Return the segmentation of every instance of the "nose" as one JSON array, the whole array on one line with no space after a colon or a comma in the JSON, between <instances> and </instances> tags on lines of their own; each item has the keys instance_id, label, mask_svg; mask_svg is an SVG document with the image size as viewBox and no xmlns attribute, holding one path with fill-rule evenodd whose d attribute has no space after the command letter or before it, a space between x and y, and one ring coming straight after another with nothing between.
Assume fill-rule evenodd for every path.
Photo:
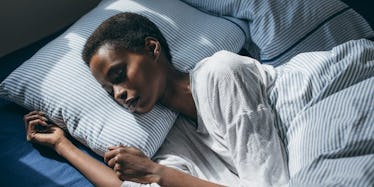
<instances>
[{"instance_id":1,"label":"nose","mask_svg":"<svg viewBox=\"0 0 374 187\"><path fill-rule=\"evenodd\" d=\"M113 85L113 96L116 102L123 106L125 103L125 101L127 97L127 92L125 88L123 86L119 85Z\"/></svg>"}]
</instances>

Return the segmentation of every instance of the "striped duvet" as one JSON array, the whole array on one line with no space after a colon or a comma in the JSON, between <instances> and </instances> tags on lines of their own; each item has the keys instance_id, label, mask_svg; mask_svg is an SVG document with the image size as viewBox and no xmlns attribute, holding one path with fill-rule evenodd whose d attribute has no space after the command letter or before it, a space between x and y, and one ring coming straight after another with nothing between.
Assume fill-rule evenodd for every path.
<instances>
[{"instance_id":1,"label":"striped duvet","mask_svg":"<svg viewBox=\"0 0 374 187\"><path fill-rule=\"evenodd\" d=\"M303 53L298 55L285 64L275 69L278 74L273 87L269 92L271 104L276 111L276 126L288 151L290 176L289 186L293 187L348 186L356 187L373 186L374 182L374 50L374 42L362 39L350 41L327 51ZM155 157L158 162L177 168L201 178L230 186L237 187L239 181L221 159L208 148L201 145L197 134L188 121L179 118L176 125L168 136L164 145ZM146 185L129 182L124 182L122 186L130 187L147 187L160 186L156 184ZM194 145L180 148L180 145Z\"/></svg>"},{"instance_id":2,"label":"striped duvet","mask_svg":"<svg viewBox=\"0 0 374 187\"><path fill-rule=\"evenodd\" d=\"M363 39L348 42L334 48L330 51L304 53L292 58L290 62L277 68L278 76L274 87L270 95L270 99L275 111L277 111L277 126L288 151L290 176L291 176L290 186L374 186L374 42Z\"/></svg>"},{"instance_id":3,"label":"striped duvet","mask_svg":"<svg viewBox=\"0 0 374 187\"><path fill-rule=\"evenodd\" d=\"M189 4L214 14L237 17L248 21L248 27L250 34L249 42L250 52L263 63L271 64L277 66L278 77L274 87L270 94L270 101L276 112L277 122L276 126L288 152L289 166L291 180L288 186L374 186L374 180L374 42L360 38L370 38L374 36L373 31L365 20L352 9L340 1L330 0L269 1L265 0L221 0L213 1L183 0Z\"/></svg>"}]
</instances>

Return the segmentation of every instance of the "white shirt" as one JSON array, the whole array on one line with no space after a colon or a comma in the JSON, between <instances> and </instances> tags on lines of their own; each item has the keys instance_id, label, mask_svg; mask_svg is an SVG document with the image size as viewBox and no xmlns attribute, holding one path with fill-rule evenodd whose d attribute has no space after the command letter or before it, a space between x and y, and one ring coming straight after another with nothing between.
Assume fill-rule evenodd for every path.
<instances>
[{"instance_id":1,"label":"white shirt","mask_svg":"<svg viewBox=\"0 0 374 187\"><path fill-rule=\"evenodd\" d=\"M198 63L190 74L191 84L191 88L197 111L198 121L198 131L201 135L201 140L225 161L227 165L240 178L240 186L281 186L287 184L288 180L288 174L287 165L283 157L284 152L274 125L274 115L268 103L267 91L272 85L275 75L275 71L271 66L261 65L257 60L226 51L220 51Z\"/></svg>"}]
</instances>

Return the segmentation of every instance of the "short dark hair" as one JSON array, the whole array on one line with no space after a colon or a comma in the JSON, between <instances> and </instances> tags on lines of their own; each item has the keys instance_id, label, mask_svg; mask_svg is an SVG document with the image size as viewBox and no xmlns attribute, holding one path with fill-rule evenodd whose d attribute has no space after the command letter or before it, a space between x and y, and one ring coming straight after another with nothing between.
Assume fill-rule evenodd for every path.
<instances>
[{"instance_id":1,"label":"short dark hair","mask_svg":"<svg viewBox=\"0 0 374 187\"><path fill-rule=\"evenodd\" d=\"M167 42L161 32L155 24L147 18L141 15L134 13L127 12L123 13L120 13L109 18L99 25L96 29L90 36L87 40L84 46L82 53L82 58L88 66L92 57L97 51L101 47L106 44L112 45L114 47L124 48L129 50L133 52L143 52L145 45L145 37L154 37L159 41L162 48L167 58L171 63L171 57L170 50L168 46Z\"/></svg>"}]
</instances>

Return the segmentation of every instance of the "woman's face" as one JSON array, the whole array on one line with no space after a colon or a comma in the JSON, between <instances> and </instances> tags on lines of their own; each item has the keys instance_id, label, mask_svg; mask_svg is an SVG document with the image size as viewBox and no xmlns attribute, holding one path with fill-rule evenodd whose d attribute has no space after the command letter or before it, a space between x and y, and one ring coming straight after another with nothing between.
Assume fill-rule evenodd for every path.
<instances>
[{"instance_id":1,"label":"woman's face","mask_svg":"<svg viewBox=\"0 0 374 187\"><path fill-rule=\"evenodd\" d=\"M93 56L90 62L90 69L93 75L102 86L115 100L118 103L122 106L127 108L132 112L145 113L150 111L161 97L162 96L166 86L166 79L165 74L158 62L158 53L151 53L142 54L132 53L124 49L116 49L107 45L103 45Z\"/></svg>"}]
</instances>

